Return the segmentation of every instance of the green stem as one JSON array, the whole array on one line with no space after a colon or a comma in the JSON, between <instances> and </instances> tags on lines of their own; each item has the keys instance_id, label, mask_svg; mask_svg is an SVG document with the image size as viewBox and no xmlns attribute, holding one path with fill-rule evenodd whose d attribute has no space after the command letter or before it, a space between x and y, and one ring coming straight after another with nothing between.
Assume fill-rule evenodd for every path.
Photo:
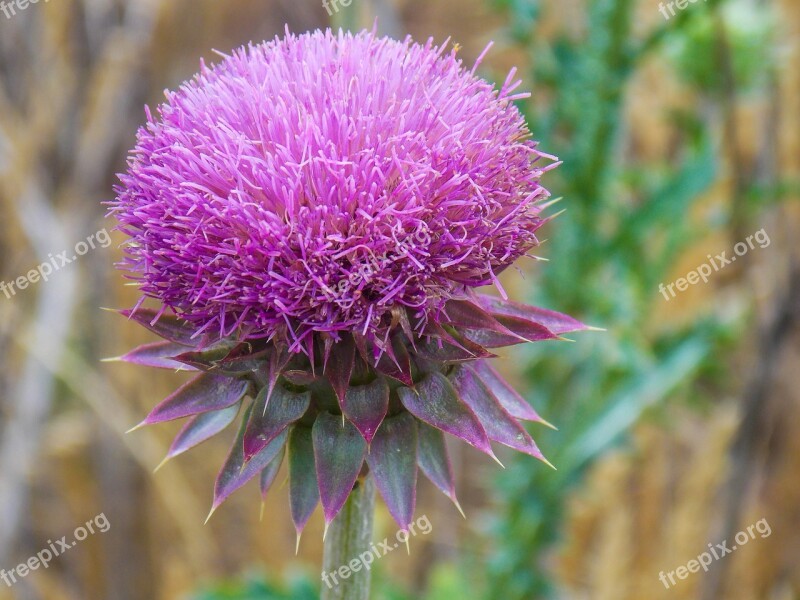
<instances>
[{"instance_id":1,"label":"green stem","mask_svg":"<svg viewBox=\"0 0 800 600\"><path fill-rule=\"evenodd\" d=\"M358 559L361 554L368 551L372 541L375 499L375 487L371 475L357 482L345 505L330 525L324 542L323 578L321 600L368 600L370 587L370 570L360 563L357 571L348 566L353 559ZM341 573L348 574L346 578Z\"/></svg>"}]
</instances>

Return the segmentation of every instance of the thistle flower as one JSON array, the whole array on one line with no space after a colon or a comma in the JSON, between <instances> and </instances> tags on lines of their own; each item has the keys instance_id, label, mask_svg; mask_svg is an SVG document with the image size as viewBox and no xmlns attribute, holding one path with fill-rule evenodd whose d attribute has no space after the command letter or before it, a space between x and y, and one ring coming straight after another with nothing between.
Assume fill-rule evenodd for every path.
<instances>
[{"instance_id":1,"label":"thistle flower","mask_svg":"<svg viewBox=\"0 0 800 600\"><path fill-rule=\"evenodd\" d=\"M214 508L250 479L258 477L265 494L288 453L291 514L299 534L320 500L327 524L337 515L359 477L370 471L393 517L405 529L413 519L418 469L458 505L444 434L451 434L493 457L492 441L545 460L520 420L546 422L490 367L491 349L529 341L550 340L587 327L565 315L477 293L476 288L498 283L497 275L536 245L549 192L539 184L541 175L558 163L538 150L516 106L514 70L499 89L475 75L480 58L470 70L446 47L380 38L373 33L335 34L329 31L295 36L288 33L284 38L240 49L174 92L142 129L110 210L129 239L122 267L144 292L135 309L121 312L165 339L133 350L122 360L148 366L197 371L197 376L156 407L141 425L188 418L166 457L172 458L225 429L241 414L238 433L215 485ZM141 307L145 298L158 300L158 311Z\"/></svg>"}]
</instances>

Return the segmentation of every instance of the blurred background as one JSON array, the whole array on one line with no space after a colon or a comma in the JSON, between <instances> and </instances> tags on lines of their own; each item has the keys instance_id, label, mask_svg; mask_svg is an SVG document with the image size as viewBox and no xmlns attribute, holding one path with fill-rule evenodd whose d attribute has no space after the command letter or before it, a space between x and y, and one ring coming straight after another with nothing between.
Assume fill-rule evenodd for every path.
<instances>
[{"instance_id":1,"label":"blurred background","mask_svg":"<svg viewBox=\"0 0 800 600\"><path fill-rule=\"evenodd\" d=\"M521 103L535 138L565 163L544 180L567 211L545 229L544 263L523 262L503 280L513 298L570 313L608 331L575 336L576 343L531 344L508 351L498 366L559 431L529 428L557 472L530 458L502 453L505 470L460 443L452 447L466 521L432 485L422 481L417 513L428 517L433 531L411 539L411 555L398 551L376 562L373 598L389 600L680 599L800 599L800 272L796 246L800 221L800 9L797 0L729 1L585 0L352 0L348 7L314 0L58 0L31 4L6 1L0 7L0 281L10 282L114 225L103 211L145 111L209 60L249 41L329 26L371 27L376 17L382 34L457 42L470 65L491 39L495 44L480 73L500 83L515 65L533 97ZM216 471L226 455L228 439L214 439L153 474L178 426L167 425L123 434L182 381L185 375L99 361L153 339L141 328L99 307L130 307L138 296L113 269L122 237L113 233L113 243L91 249L44 280L0 297L0 567L8 571L102 513L111 525L12 585L0 581L0 599L222 600L310 599L319 597L322 517L315 514L296 556L285 488L269 494L261 521L257 484L239 491L204 527ZM667 588L660 577L759 522L768 523L734 552ZM723 252L737 260L692 285L678 280ZM380 501L375 540L394 534L395 526Z\"/></svg>"}]
</instances>

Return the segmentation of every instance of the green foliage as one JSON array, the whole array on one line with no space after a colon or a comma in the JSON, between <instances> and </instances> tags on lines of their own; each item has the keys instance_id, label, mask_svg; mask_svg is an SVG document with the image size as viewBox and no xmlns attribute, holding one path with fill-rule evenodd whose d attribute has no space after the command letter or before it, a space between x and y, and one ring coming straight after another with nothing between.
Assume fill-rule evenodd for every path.
<instances>
[{"instance_id":1,"label":"green foliage","mask_svg":"<svg viewBox=\"0 0 800 600\"><path fill-rule=\"evenodd\" d=\"M295 577L288 586L282 586L262 575L254 573L242 578L213 586L192 596L188 600L319 600L319 587L307 577ZM463 575L453 565L443 564L434 567L431 573L427 592L421 597L399 587L396 581L389 580L379 567L374 573L371 596L375 600L449 600L456 598L467 600L477 597L470 589Z\"/></svg>"},{"instance_id":2,"label":"green foliage","mask_svg":"<svg viewBox=\"0 0 800 600\"><path fill-rule=\"evenodd\" d=\"M676 70L684 80L696 88L710 94L723 92L727 85L734 85L741 90L750 90L767 83L770 70L775 63L774 34L773 18L767 6L756 6L742 2L728 4L720 11L705 10L705 6L698 4L697 10L693 10L685 28L670 40L667 51L675 63ZM730 65L733 81L728 84L724 78L725 69L719 68L723 46L728 46L730 53Z\"/></svg>"},{"instance_id":3,"label":"green foliage","mask_svg":"<svg viewBox=\"0 0 800 600\"><path fill-rule=\"evenodd\" d=\"M510 23L510 33L514 40L521 43L530 44L537 20L540 15L541 8L539 0L493 0L492 4L497 10L509 12L513 17Z\"/></svg>"},{"instance_id":4,"label":"green foliage","mask_svg":"<svg viewBox=\"0 0 800 600\"><path fill-rule=\"evenodd\" d=\"M242 579L217 585L190 597L189 600L318 600L319 592L310 580L305 578L298 578L292 581L287 589L269 581L260 575L252 574Z\"/></svg>"},{"instance_id":5,"label":"green foliage","mask_svg":"<svg viewBox=\"0 0 800 600\"><path fill-rule=\"evenodd\" d=\"M469 600L478 598L465 577L463 572L451 564L439 564L434 566L430 574L426 592L421 596L399 589L396 582L389 581L380 570L376 573L371 594L374 600L451 600L457 598L461 600Z\"/></svg>"},{"instance_id":6,"label":"green foliage","mask_svg":"<svg viewBox=\"0 0 800 600\"><path fill-rule=\"evenodd\" d=\"M451 600L455 598L467 600L474 596L465 579L463 573L452 566L441 565L433 571L429 588L424 600Z\"/></svg>"}]
</instances>

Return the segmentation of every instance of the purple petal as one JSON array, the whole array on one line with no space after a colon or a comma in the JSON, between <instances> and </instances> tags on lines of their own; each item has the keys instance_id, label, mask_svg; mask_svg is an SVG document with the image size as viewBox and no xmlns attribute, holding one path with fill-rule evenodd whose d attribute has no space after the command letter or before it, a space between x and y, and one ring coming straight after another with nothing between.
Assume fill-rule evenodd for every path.
<instances>
[{"instance_id":1,"label":"purple petal","mask_svg":"<svg viewBox=\"0 0 800 600\"><path fill-rule=\"evenodd\" d=\"M500 348L528 342L533 340L525 339L517 335L503 333L487 330L470 330L464 329L460 331L462 336L474 343L485 348Z\"/></svg>"},{"instance_id":2,"label":"purple petal","mask_svg":"<svg viewBox=\"0 0 800 600\"><path fill-rule=\"evenodd\" d=\"M381 425L367 455L367 462L380 492L386 503L390 513L402 529L406 531L413 518L416 499L417 464L417 425L413 416L407 413L402 413L396 416L385 419Z\"/></svg>"},{"instance_id":3,"label":"purple petal","mask_svg":"<svg viewBox=\"0 0 800 600\"><path fill-rule=\"evenodd\" d=\"M502 378L496 370L486 361L478 361L469 365L506 411L513 417L517 419L539 422L552 427L547 421L542 418L516 390Z\"/></svg>"},{"instance_id":4,"label":"purple petal","mask_svg":"<svg viewBox=\"0 0 800 600\"><path fill-rule=\"evenodd\" d=\"M236 404L225 409L199 414L188 421L174 439L165 459L170 459L183 453L221 432L233 422L239 411L240 406Z\"/></svg>"},{"instance_id":5,"label":"purple petal","mask_svg":"<svg viewBox=\"0 0 800 600\"><path fill-rule=\"evenodd\" d=\"M360 386L353 386L348 389L345 400L341 405L342 410L347 419L352 422L367 442L371 443L374 436L388 411L390 390L388 383L380 377L374 381L368 384Z\"/></svg>"},{"instance_id":6,"label":"purple petal","mask_svg":"<svg viewBox=\"0 0 800 600\"><path fill-rule=\"evenodd\" d=\"M455 480L443 432L424 423L418 423L418 462L419 466L428 479L447 496L456 503Z\"/></svg>"},{"instance_id":7,"label":"purple petal","mask_svg":"<svg viewBox=\"0 0 800 600\"><path fill-rule=\"evenodd\" d=\"M140 425L148 425L182 418L210 411L217 411L233 405L240 401L247 392L250 385L249 381L209 373L205 373L186 383L156 407L152 411Z\"/></svg>"},{"instance_id":8,"label":"purple petal","mask_svg":"<svg viewBox=\"0 0 800 600\"><path fill-rule=\"evenodd\" d=\"M269 350L263 350L253 353L252 346L248 343L243 343L234 348L228 355L216 363L216 367L222 372L229 374L242 375L254 372L261 368L269 356Z\"/></svg>"},{"instance_id":9,"label":"purple petal","mask_svg":"<svg viewBox=\"0 0 800 600\"><path fill-rule=\"evenodd\" d=\"M399 340L393 340L392 344L380 358L375 368L381 373L405 385L409 386L413 385L411 370L411 362L409 354L404 344Z\"/></svg>"},{"instance_id":10,"label":"purple petal","mask_svg":"<svg viewBox=\"0 0 800 600\"><path fill-rule=\"evenodd\" d=\"M323 412L317 417L312 431L317 477L320 497L327 524L332 521L345 503L361 471L367 447L365 440L356 428L342 417Z\"/></svg>"},{"instance_id":11,"label":"purple petal","mask_svg":"<svg viewBox=\"0 0 800 600\"><path fill-rule=\"evenodd\" d=\"M467 362L482 358L490 358L496 356L480 346L463 337L457 339L447 333L436 337L432 336L425 338L417 344L417 351L419 355L429 360L447 363Z\"/></svg>"},{"instance_id":12,"label":"purple petal","mask_svg":"<svg viewBox=\"0 0 800 600\"><path fill-rule=\"evenodd\" d=\"M129 310L123 310L119 311L120 314L138 323L164 339L185 346L194 347L198 345L198 340L191 338L196 331L190 325L174 316L166 314L162 314L155 323L153 322L159 313L151 309L140 308L135 311Z\"/></svg>"},{"instance_id":13,"label":"purple petal","mask_svg":"<svg viewBox=\"0 0 800 600\"><path fill-rule=\"evenodd\" d=\"M423 421L436 428L456 436L489 455L494 457L488 437L479 420L470 408L460 400L450 381L439 372L428 373L414 388L398 388L398 394L401 402L410 412Z\"/></svg>"},{"instance_id":14,"label":"purple petal","mask_svg":"<svg viewBox=\"0 0 800 600\"><path fill-rule=\"evenodd\" d=\"M529 342L543 341L555 339L559 336L539 323L512 316L500 315L496 315L496 318L501 324L516 335Z\"/></svg>"},{"instance_id":15,"label":"purple petal","mask_svg":"<svg viewBox=\"0 0 800 600\"><path fill-rule=\"evenodd\" d=\"M461 344L460 338L456 339L458 334L451 333L452 329L446 329L441 325L435 322L429 322L426 327L422 335L425 339L430 338L443 341L455 346L466 349L466 346Z\"/></svg>"},{"instance_id":16,"label":"purple petal","mask_svg":"<svg viewBox=\"0 0 800 600\"><path fill-rule=\"evenodd\" d=\"M263 381L266 392L265 404L269 402L270 397L283 370L289 362L291 355L281 347L273 349L270 354L269 360L264 363L258 374Z\"/></svg>"},{"instance_id":17,"label":"purple petal","mask_svg":"<svg viewBox=\"0 0 800 600\"><path fill-rule=\"evenodd\" d=\"M325 366L325 374L332 386L340 403L344 400L349 385L355 362L355 344L351 336L347 335L341 341L333 346L331 350L331 355Z\"/></svg>"},{"instance_id":18,"label":"purple petal","mask_svg":"<svg viewBox=\"0 0 800 600\"><path fill-rule=\"evenodd\" d=\"M267 465L261 472L260 481L260 486L262 497L262 499L265 499L267 494L279 472L285 453L285 445L281 447L279 452Z\"/></svg>"},{"instance_id":19,"label":"purple petal","mask_svg":"<svg viewBox=\"0 0 800 600\"><path fill-rule=\"evenodd\" d=\"M297 370L289 370L287 371L283 371L281 375L289 382L294 385L301 386L308 386L319 378L307 371Z\"/></svg>"},{"instance_id":20,"label":"purple petal","mask_svg":"<svg viewBox=\"0 0 800 600\"><path fill-rule=\"evenodd\" d=\"M267 399L268 387L263 388L256 399L253 410L248 421L243 444L245 462L249 461L252 457L258 453L290 425L302 417L309 408L311 399L311 391L298 393L287 390L281 386L277 386L273 391L271 399Z\"/></svg>"},{"instance_id":21,"label":"purple petal","mask_svg":"<svg viewBox=\"0 0 800 600\"><path fill-rule=\"evenodd\" d=\"M217 478L215 485L212 513L221 504L233 493L258 474L272 462L282 451L286 443L288 436L286 430L276 438L249 462L245 465L243 459L243 439L248 414L245 414L235 440L231 448L228 456ZM254 410L252 405L247 412Z\"/></svg>"},{"instance_id":22,"label":"purple petal","mask_svg":"<svg viewBox=\"0 0 800 600\"><path fill-rule=\"evenodd\" d=\"M502 407L489 390L470 368L460 365L455 367L449 378L462 401L470 407L477 416L490 439L535 457L544 458L533 440L524 428L506 411Z\"/></svg>"},{"instance_id":23,"label":"purple petal","mask_svg":"<svg viewBox=\"0 0 800 600\"><path fill-rule=\"evenodd\" d=\"M374 363L374 359L370 352L369 345L366 339L363 335L357 333L353 333L353 338L360 357L366 364L370 365Z\"/></svg>"},{"instance_id":24,"label":"purple petal","mask_svg":"<svg viewBox=\"0 0 800 600\"><path fill-rule=\"evenodd\" d=\"M291 513L298 535L302 531L313 512L319 500L319 491L316 476L313 445L311 428L297 426L292 428L289 437L289 492Z\"/></svg>"},{"instance_id":25,"label":"purple petal","mask_svg":"<svg viewBox=\"0 0 800 600\"><path fill-rule=\"evenodd\" d=\"M494 332L509 334L510 333L491 315L482 308L471 302L463 300L451 300L445 306L445 312L448 320L448 324L460 328L495 331Z\"/></svg>"},{"instance_id":26,"label":"purple petal","mask_svg":"<svg viewBox=\"0 0 800 600\"><path fill-rule=\"evenodd\" d=\"M481 294L478 298L483 307L496 316L501 315L518 318L540 324L555 334L559 335L570 332L588 330L587 326L579 321L567 315L553 311Z\"/></svg>"},{"instance_id":27,"label":"purple petal","mask_svg":"<svg viewBox=\"0 0 800 600\"><path fill-rule=\"evenodd\" d=\"M195 367L201 370L208 371L217 368L219 363L233 352L240 345L228 340L224 340L200 350L184 352L174 357L176 361Z\"/></svg>"},{"instance_id":28,"label":"purple petal","mask_svg":"<svg viewBox=\"0 0 800 600\"><path fill-rule=\"evenodd\" d=\"M393 311L393 317L395 316L404 334L410 341L412 348L415 348L415 341L416 337L413 331L408 314L407 309L401 307Z\"/></svg>"},{"instance_id":29,"label":"purple petal","mask_svg":"<svg viewBox=\"0 0 800 600\"><path fill-rule=\"evenodd\" d=\"M133 364L150 367L175 370L192 371L197 371L195 367L189 366L175 360L174 357L184 352L186 347L175 343L167 341L161 341L143 345L136 348L120 358L119 360Z\"/></svg>"}]
</instances>

